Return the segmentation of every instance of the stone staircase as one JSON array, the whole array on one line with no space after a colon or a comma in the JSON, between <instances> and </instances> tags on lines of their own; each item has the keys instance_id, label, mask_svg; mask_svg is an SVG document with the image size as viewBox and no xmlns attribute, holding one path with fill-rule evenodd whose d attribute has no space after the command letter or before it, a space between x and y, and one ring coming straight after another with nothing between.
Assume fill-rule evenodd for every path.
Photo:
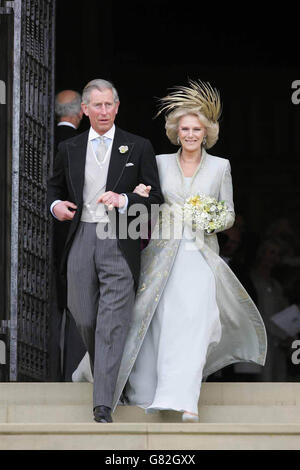
<instances>
[{"instance_id":1,"label":"stone staircase","mask_svg":"<svg viewBox=\"0 0 300 470\"><path fill-rule=\"evenodd\" d=\"M0 383L0 450L83 450L94 449L117 450L163 450L262 449L300 449L300 383L203 383L199 407L200 423L182 423L180 413L168 411L148 414L136 407L119 406L114 415L114 423L108 424L94 423L92 415L92 385L88 383Z\"/></svg>"}]
</instances>

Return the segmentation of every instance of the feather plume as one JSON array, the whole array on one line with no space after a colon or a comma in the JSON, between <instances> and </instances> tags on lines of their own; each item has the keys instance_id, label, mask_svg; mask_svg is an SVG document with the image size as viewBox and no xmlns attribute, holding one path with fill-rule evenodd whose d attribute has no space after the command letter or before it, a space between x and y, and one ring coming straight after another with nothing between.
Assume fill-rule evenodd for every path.
<instances>
[{"instance_id":1,"label":"feather plume","mask_svg":"<svg viewBox=\"0 0 300 470\"><path fill-rule=\"evenodd\" d=\"M219 93L217 89L213 89L211 85L207 82L189 80L189 87L183 86L178 86L173 88L175 91L160 99L161 103L161 108L157 114L157 116L164 112L169 113L180 107L198 109L209 121L216 122L219 120L221 113L221 102Z\"/></svg>"}]
</instances>

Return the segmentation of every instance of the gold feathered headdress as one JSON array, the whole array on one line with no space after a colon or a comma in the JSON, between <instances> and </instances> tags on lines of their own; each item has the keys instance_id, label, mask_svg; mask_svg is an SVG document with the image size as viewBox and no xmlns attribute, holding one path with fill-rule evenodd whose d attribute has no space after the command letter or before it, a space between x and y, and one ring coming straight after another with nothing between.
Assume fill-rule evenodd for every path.
<instances>
[{"instance_id":1,"label":"gold feathered headdress","mask_svg":"<svg viewBox=\"0 0 300 470\"><path fill-rule=\"evenodd\" d=\"M189 87L181 86L174 87L175 91L160 99L162 104L157 116L165 111L168 114L178 108L183 107L189 109L197 110L203 114L209 121L215 123L219 120L221 113L221 102L219 93L217 89L213 89L211 85L207 82L189 80Z\"/></svg>"}]
</instances>

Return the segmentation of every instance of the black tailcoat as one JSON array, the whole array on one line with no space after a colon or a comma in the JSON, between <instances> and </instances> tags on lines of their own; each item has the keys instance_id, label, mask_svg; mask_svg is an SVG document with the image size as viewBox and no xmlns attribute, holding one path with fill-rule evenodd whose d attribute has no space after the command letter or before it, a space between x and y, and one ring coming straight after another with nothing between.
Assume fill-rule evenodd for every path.
<instances>
[{"instance_id":1,"label":"black tailcoat","mask_svg":"<svg viewBox=\"0 0 300 470\"><path fill-rule=\"evenodd\" d=\"M117 193L125 193L128 198L128 210L134 203L143 204L149 211L152 204L161 204L163 201L155 155L150 141L146 139L127 132L116 127L112 148L110 162L107 176L106 191L113 191ZM58 199L71 201L77 205L77 209L71 223L62 258L61 267L62 274L66 276L66 265L69 251L81 218L83 203L83 191L85 175L85 165L89 130L75 137L61 143L55 161L53 174L48 183L47 201L49 210L53 201ZM130 267L136 286L138 282L140 269L140 239L124 238L119 238L118 227L119 218L123 218L127 226L135 218L119 214L118 210L114 208L117 224L117 236L120 248ZM140 182L152 187L149 197L145 198L133 193L134 189ZM119 148L123 146L129 148L123 154ZM107 215L111 216L109 210ZM125 165L130 162L130 166Z\"/></svg>"}]
</instances>

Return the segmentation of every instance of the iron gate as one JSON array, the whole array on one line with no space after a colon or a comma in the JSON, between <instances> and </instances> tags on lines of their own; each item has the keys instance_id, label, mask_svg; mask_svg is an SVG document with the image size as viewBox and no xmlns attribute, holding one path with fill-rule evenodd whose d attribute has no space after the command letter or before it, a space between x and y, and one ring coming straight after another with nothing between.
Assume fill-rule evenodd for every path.
<instances>
[{"instance_id":1,"label":"iron gate","mask_svg":"<svg viewBox=\"0 0 300 470\"><path fill-rule=\"evenodd\" d=\"M49 367L48 348L48 329L51 306L51 226L46 207L46 186L53 159L54 92L54 44L55 0L15 0L9 3L13 8L14 16L13 126L12 177L11 231L11 280L10 303L10 381L47 381Z\"/></svg>"},{"instance_id":2,"label":"iron gate","mask_svg":"<svg viewBox=\"0 0 300 470\"><path fill-rule=\"evenodd\" d=\"M2 6L0 1L0 123L1 127L0 136L0 381L8 381L8 349L9 343L8 339L9 325L9 282L10 274L9 270L10 234L10 224L6 222L10 221L10 205L11 195L10 191L11 169L11 157L12 117L11 113L12 107L12 91L13 37L13 19L12 8L6 6Z\"/></svg>"}]
</instances>

